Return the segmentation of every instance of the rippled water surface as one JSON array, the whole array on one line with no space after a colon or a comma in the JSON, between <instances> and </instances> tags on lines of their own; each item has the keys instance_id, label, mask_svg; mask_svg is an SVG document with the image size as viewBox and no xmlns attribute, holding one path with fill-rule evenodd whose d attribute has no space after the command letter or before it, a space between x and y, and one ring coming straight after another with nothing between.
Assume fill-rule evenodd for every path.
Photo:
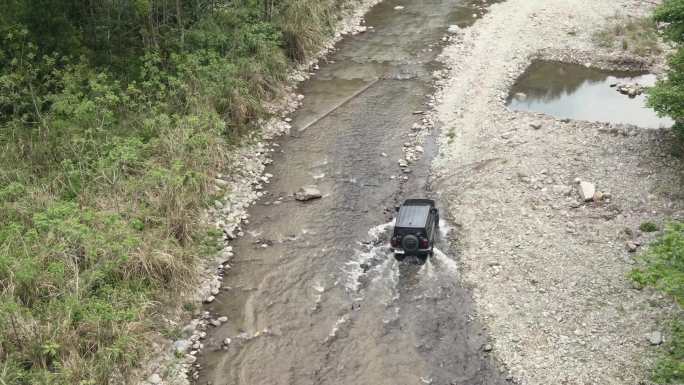
<instances>
[{"instance_id":1,"label":"rippled water surface","mask_svg":"<svg viewBox=\"0 0 684 385\"><path fill-rule=\"evenodd\" d=\"M343 40L319 71L300 87L304 105L292 117L292 135L281 139L267 171L274 175L261 200L251 210L245 236L233 242L235 254L221 294L206 308L213 314L228 316L229 321L210 331L201 359L200 385L304 385L505 384L490 354L482 350L488 338L474 315L471 292L461 284L457 251L446 222L434 256L424 264L396 261L387 246L395 206L408 197L440 198L430 191L430 162L435 150L433 137L426 138L424 158L410 166L410 173L403 173L398 164L404 143L415 134L411 127L423 117L413 111L424 110L432 92L432 71L448 26L461 20L453 11L464 5L472 10L462 15L471 22L473 5L486 3L457 0L386 0L374 7L365 18L370 31ZM292 193L302 186L315 183L325 196L321 199L303 203L292 199ZM220 344L226 337L233 341L226 350Z\"/></svg>"}]
</instances>

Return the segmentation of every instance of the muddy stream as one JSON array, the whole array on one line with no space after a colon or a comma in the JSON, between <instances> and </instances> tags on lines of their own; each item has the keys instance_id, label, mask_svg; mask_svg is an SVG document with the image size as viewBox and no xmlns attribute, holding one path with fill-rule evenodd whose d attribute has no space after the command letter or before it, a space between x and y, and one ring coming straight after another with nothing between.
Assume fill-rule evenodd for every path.
<instances>
[{"instance_id":1,"label":"muddy stream","mask_svg":"<svg viewBox=\"0 0 684 385\"><path fill-rule=\"evenodd\" d=\"M440 42L450 24L468 25L483 12L468 3L456 0L418 0L409 2L386 1L373 8L366 18L369 32L344 39L312 79L303 84L304 105L294 116L292 135L281 139L273 164L268 170L274 177L265 196L249 211L252 220L245 230L245 236L233 242L236 257L227 272L221 294L207 308L212 314L227 315L230 321L210 330L200 361L202 368L199 384L225 385L332 384L501 384L506 383L486 349L487 336L474 315L470 291L461 282L454 231L443 221L437 253L423 265L395 261L387 247L395 206L406 197L439 197L430 191L429 163L436 149L431 136L426 142L424 158L410 167L412 173L404 174L396 162L403 157L402 146L418 118L412 111L425 110L427 98L432 92L431 79ZM291 194L306 184L317 184L325 197L304 203L293 200ZM226 338L231 338L227 349L221 345Z\"/></svg>"}]
</instances>

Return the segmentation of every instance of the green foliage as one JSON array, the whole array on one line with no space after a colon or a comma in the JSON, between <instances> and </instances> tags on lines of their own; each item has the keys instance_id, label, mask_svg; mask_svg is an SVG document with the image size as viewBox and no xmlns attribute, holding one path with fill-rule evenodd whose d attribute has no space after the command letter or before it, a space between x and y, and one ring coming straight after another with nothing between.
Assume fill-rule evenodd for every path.
<instances>
[{"instance_id":1,"label":"green foliage","mask_svg":"<svg viewBox=\"0 0 684 385\"><path fill-rule=\"evenodd\" d=\"M658 231L659 228L658 227L655 223L651 222L643 222L639 227L640 230L644 232L653 232Z\"/></svg>"},{"instance_id":2,"label":"green foliage","mask_svg":"<svg viewBox=\"0 0 684 385\"><path fill-rule=\"evenodd\" d=\"M667 78L658 82L655 87L650 90L647 104L662 115L671 116L675 121L675 133L684 141L684 90L684 49L681 45L684 41L684 0L665 0L654 12L654 20L664 24L663 31L663 36L677 45L677 52L670 57Z\"/></svg>"},{"instance_id":3,"label":"green foliage","mask_svg":"<svg viewBox=\"0 0 684 385\"><path fill-rule=\"evenodd\" d=\"M684 323L680 320L672 321L671 330L671 336L670 340L666 342L665 349L667 353L658 361L654 370L653 377L654 382L661 384L679 384L684 383Z\"/></svg>"},{"instance_id":4,"label":"green foliage","mask_svg":"<svg viewBox=\"0 0 684 385\"><path fill-rule=\"evenodd\" d=\"M674 297L681 307L684 302L684 223L673 223L665 228L665 232L657 242L651 246L641 258L646 266L635 269L629 274L632 280L642 286L652 286ZM653 377L655 382L665 384L675 384L684 382L684 324L679 320L674 320L672 326L672 336L666 347L666 351L659 360L654 370Z\"/></svg>"},{"instance_id":5,"label":"green foliage","mask_svg":"<svg viewBox=\"0 0 684 385\"><path fill-rule=\"evenodd\" d=\"M684 127L681 122L684 117L684 50L679 48L676 53L670 57L669 62L670 67L666 79L660 81L649 91L648 104L661 114L669 116L676 120L676 124L675 129L680 138L684 139Z\"/></svg>"},{"instance_id":6,"label":"green foliage","mask_svg":"<svg viewBox=\"0 0 684 385\"><path fill-rule=\"evenodd\" d=\"M174 298L193 283L198 256L216 253L218 235L201 225L199 217L211 198L209 187L215 173L225 167L227 147L252 129L258 118L264 117L263 101L278 96L289 67L288 57L302 60L320 47L342 6L351 0L243 0L147 0L91 2L72 0L7 0L0 13L0 385L63 384L97 385L110 383L113 377L125 380L145 356L146 338L155 327L156 304ZM190 303L184 310L195 310Z\"/></svg>"},{"instance_id":7,"label":"green foliage","mask_svg":"<svg viewBox=\"0 0 684 385\"><path fill-rule=\"evenodd\" d=\"M657 22L666 23L663 33L665 37L671 41L679 43L684 42L684 0L665 0L654 12L654 18Z\"/></svg>"},{"instance_id":8,"label":"green foliage","mask_svg":"<svg viewBox=\"0 0 684 385\"><path fill-rule=\"evenodd\" d=\"M680 304L684 304L684 223L674 223L666 227L663 236L649 248L648 252L640 257L645 263L646 267L636 269L631 272L632 279L644 286L653 286L673 296Z\"/></svg>"}]
</instances>

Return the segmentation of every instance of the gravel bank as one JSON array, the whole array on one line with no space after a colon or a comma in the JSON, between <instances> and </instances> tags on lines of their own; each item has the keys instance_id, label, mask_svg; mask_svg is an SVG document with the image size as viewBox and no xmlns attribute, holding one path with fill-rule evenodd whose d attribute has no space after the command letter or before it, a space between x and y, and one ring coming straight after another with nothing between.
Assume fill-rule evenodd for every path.
<instances>
[{"instance_id":1,"label":"gravel bank","mask_svg":"<svg viewBox=\"0 0 684 385\"><path fill-rule=\"evenodd\" d=\"M605 18L615 14L644 15L655 3L651 1L537 0L510 0L492 6L489 14L471 28L461 32L444 51L442 59L451 71L438 95L438 119L442 124L439 157L434 161L435 189L441 192L452 220L458 224L465 281L474 287L477 310L491 332L493 352L508 368L518 384L635 384L644 379L654 351L645 335L662 329L658 323L675 309L657 292L635 290L625 276L634 263L629 249L648 244L653 236L639 233L639 224L646 220L661 223L669 218L684 217L682 163L669 156L670 133L665 130L647 130L591 122L558 120L544 115L507 110L504 101L512 84L534 58L555 59L608 68L647 68L659 72L663 59L633 59L614 52L600 52L592 43L591 34L605 23ZM590 181L604 196L586 203L580 198L578 181Z\"/></svg>"}]
</instances>

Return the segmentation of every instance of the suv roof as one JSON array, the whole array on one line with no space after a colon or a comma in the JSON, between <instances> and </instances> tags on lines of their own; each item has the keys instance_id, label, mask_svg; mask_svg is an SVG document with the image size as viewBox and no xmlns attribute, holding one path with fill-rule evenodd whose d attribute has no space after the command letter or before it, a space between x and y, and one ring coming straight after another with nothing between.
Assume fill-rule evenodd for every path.
<instances>
[{"instance_id":1,"label":"suv roof","mask_svg":"<svg viewBox=\"0 0 684 385\"><path fill-rule=\"evenodd\" d=\"M434 201L425 199L409 199L404 202L399 210L396 222L395 227L408 228L423 228L426 226L428 217L430 212L430 209L434 207Z\"/></svg>"}]
</instances>

